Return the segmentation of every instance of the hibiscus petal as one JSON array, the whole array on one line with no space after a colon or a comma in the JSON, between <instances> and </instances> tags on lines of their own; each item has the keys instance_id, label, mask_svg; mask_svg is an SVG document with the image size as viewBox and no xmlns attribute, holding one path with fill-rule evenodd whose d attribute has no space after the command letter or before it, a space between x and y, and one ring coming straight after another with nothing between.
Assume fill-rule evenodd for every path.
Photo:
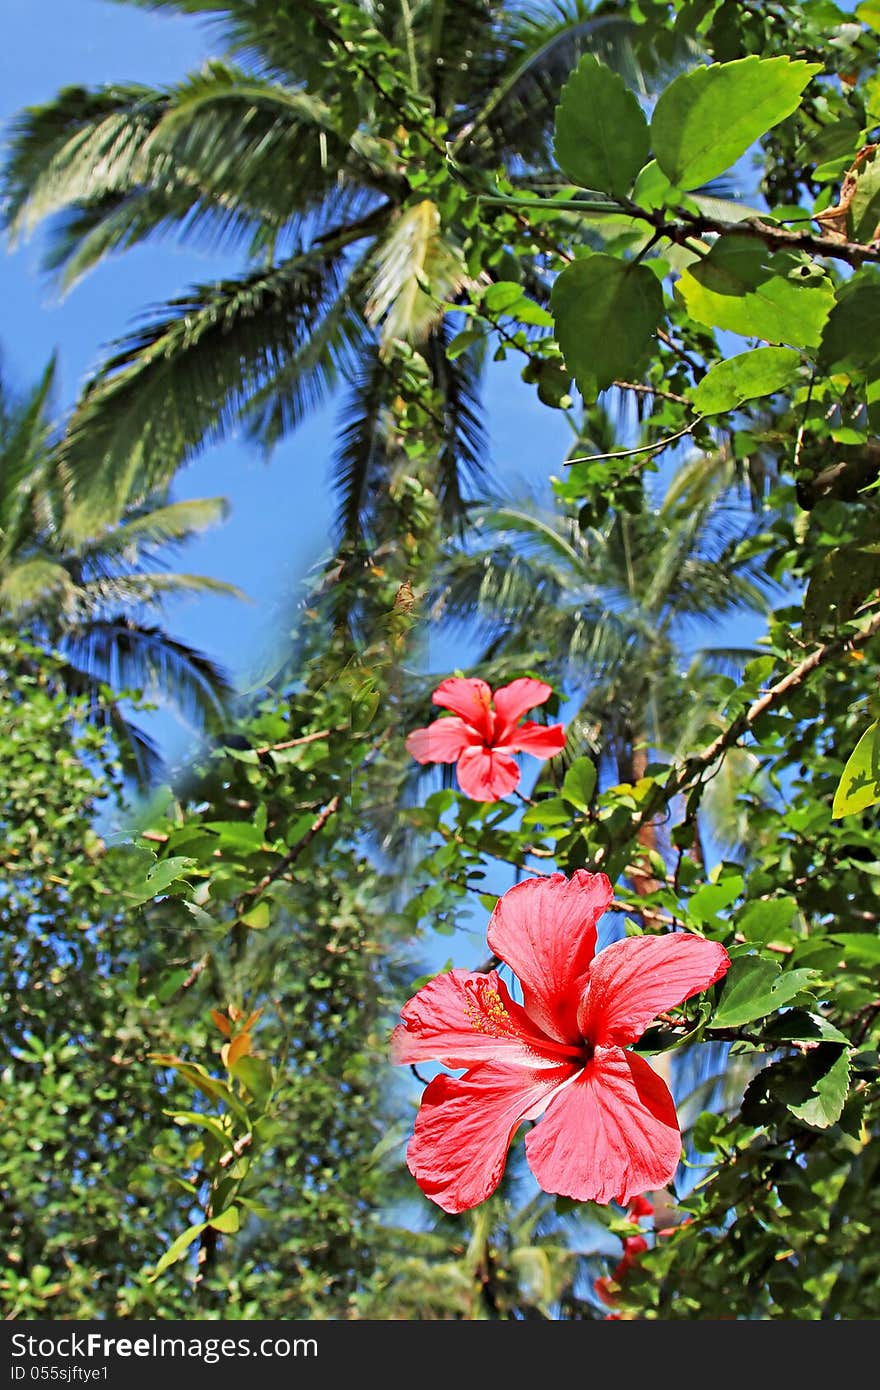
<instances>
[{"instance_id":1,"label":"hibiscus petal","mask_svg":"<svg viewBox=\"0 0 880 1390\"><path fill-rule=\"evenodd\" d=\"M550 1102L542 1119L526 1136L526 1158L539 1185L544 1191L583 1201L626 1204L634 1195L666 1186L674 1176L681 1154L681 1137L673 1099L665 1083L642 1057L615 1047L597 1048L589 1064Z\"/></svg>"},{"instance_id":2,"label":"hibiscus petal","mask_svg":"<svg viewBox=\"0 0 880 1390\"><path fill-rule=\"evenodd\" d=\"M457 764L457 777L460 788L466 795L475 800L488 802L497 801L516 787L520 779L520 770L514 759L508 754L480 746L467 748L460 757Z\"/></svg>"},{"instance_id":3,"label":"hibiscus petal","mask_svg":"<svg viewBox=\"0 0 880 1390\"><path fill-rule=\"evenodd\" d=\"M588 986L582 1001L578 1020L582 1034L593 1043L623 1046L636 1041L659 1012L674 1007L693 995L706 989L723 976L731 962L723 946L690 933L674 932L663 936L629 937L609 945L599 954L591 967Z\"/></svg>"},{"instance_id":4,"label":"hibiscus petal","mask_svg":"<svg viewBox=\"0 0 880 1390\"><path fill-rule=\"evenodd\" d=\"M405 748L420 763L445 763L454 762L468 746L481 745L480 734L458 716L440 717L427 727L412 731L405 740Z\"/></svg>"},{"instance_id":5,"label":"hibiscus petal","mask_svg":"<svg viewBox=\"0 0 880 1390\"><path fill-rule=\"evenodd\" d=\"M565 727L561 724L546 726L531 721L527 721L507 735L504 740L498 739L514 752L526 752L538 758L549 758L559 753L565 745Z\"/></svg>"},{"instance_id":6,"label":"hibiscus petal","mask_svg":"<svg viewBox=\"0 0 880 1390\"><path fill-rule=\"evenodd\" d=\"M436 1059L451 1067L472 1066L476 1061L498 1059L535 1070L537 1054L549 1046L551 1063L558 1065L561 1050L536 1028L520 1004L512 999L506 986L495 971L485 973L454 969L437 976L421 988L401 1009L401 1021L391 1035L391 1059L398 1064Z\"/></svg>"},{"instance_id":7,"label":"hibiscus petal","mask_svg":"<svg viewBox=\"0 0 880 1390\"><path fill-rule=\"evenodd\" d=\"M612 899L612 887L606 875L577 870L570 879L559 872L544 878L528 879L508 890L495 907L486 932L490 949L510 966L522 984L525 1009L543 1031L559 1041L570 1043L581 1040L576 1015L596 946L596 924Z\"/></svg>"},{"instance_id":8,"label":"hibiscus petal","mask_svg":"<svg viewBox=\"0 0 880 1390\"><path fill-rule=\"evenodd\" d=\"M546 683L530 678L519 678L499 688L494 692L494 706L496 714L496 742L500 744L508 741L505 736L512 731L518 719L529 710L545 702L552 694L552 687Z\"/></svg>"},{"instance_id":9,"label":"hibiscus petal","mask_svg":"<svg viewBox=\"0 0 880 1390\"><path fill-rule=\"evenodd\" d=\"M494 717L491 706L492 692L487 683L481 679L453 677L443 681L432 694L433 703L454 712L475 728L486 741L492 741L494 726Z\"/></svg>"},{"instance_id":10,"label":"hibiscus petal","mask_svg":"<svg viewBox=\"0 0 880 1390\"><path fill-rule=\"evenodd\" d=\"M532 1112L541 1110L555 1090L573 1073L571 1065L533 1072L496 1063L480 1065L460 1078L438 1075L426 1086L407 1151L407 1166L424 1194L448 1213L458 1213L481 1203L494 1191L501 1179L510 1142L519 1124Z\"/></svg>"}]
</instances>

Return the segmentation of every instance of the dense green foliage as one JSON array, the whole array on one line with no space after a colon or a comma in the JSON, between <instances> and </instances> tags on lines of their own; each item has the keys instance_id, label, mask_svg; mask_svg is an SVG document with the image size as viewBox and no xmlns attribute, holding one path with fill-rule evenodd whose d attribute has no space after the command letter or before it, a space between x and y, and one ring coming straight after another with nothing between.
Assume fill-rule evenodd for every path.
<instances>
[{"instance_id":1,"label":"dense green foliage","mask_svg":"<svg viewBox=\"0 0 880 1390\"><path fill-rule=\"evenodd\" d=\"M122 344L91 381L50 457L70 483L72 544L139 507L197 450L241 417L270 443L344 378L353 390L340 450L338 551L301 607L277 672L201 751L189 777L107 832L97 808L120 795L119 770L58 666L5 638L3 837L7 1053L3 1099L27 1140L4 1145L10 1315L415 1318L860 1319L878 1315L880 1100L878 645L880 94L877 5L681 0L544 6L283 0L144 0L155 7L214 16L223 55L170 90L72 88L20 118L5 175L11 228L66 211L53 256L68 278L156 230L218 227L241 238L249 267L239 279L202 287ZM452 1218L422 1199L403 1161L422 1078L390 1070L388 1032L439 948L459 965L464 925L478 934L502 890L525 875L583 868L609 875L618 935L688 930L724 944L733 962L725 979L649 1026L636 1048L672 1077L685 1139L682 1167L642 1231L648 1248L620 1264L627 1213L533 1191L516 1134L504 1183L479 1207ZM462 637L460 668L496 684L530 674L555 686L542 717L567 719L567 745L517 795L481 804L406 757L404 735L432 718L428 637ZM485 475L476 379L490 358L517 360L537 411L565 411L574 441L566 459L549 460L553 509L495 496ZM739 611L757 633L730 641L728 618Z\"/></svg>"}]
</instances>

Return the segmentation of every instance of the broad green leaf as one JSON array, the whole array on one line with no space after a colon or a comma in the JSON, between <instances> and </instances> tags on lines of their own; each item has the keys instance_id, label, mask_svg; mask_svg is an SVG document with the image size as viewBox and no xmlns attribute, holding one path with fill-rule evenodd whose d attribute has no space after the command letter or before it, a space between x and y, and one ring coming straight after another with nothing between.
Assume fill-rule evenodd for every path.
<instances>
[{"instance_id":1,"label":"broad green leaf","mask_svg":"<svg viewBox=\"0 0 880 1390\"><path fill-rule=\"evenodd\" d=\"M259 850L264 842L264 831L258 826L248 821L217 821L205 822L204 828L218 835L220 847L227 847L246 853Z\"/></svg>"},{"instance_id":2,"label":"broad green leaf","mask_svg":"<svg viewBox=\"0 0 880 1390\"><path fill-rule=\"evenodd\" d=\"M764 59L752 55L732 62L701 67L678 76L661 95L654 110L650 130L654 154L660 166L674 184L685 190L699 187L720 175L745 154L754 142L797 109L804 87L823 65L782 57Z\"/></svg>"},{"instance_id":3,"label":"broad green leaf","mask_svg":"<svg viewBox=\"0 0 880 1390\"><path fill-rule=\"evenodd\" d=\"M802 969L783 972L776 963L759 956L747 955L735 958L727 974L718 1006L711 1020L710 1027L737 1027L772 1013L789 1002L810 986L815 974L812 970Z\"/></svg>"},{"instance_id":4,"label":"broad green leaf","mask_svg":"<svg viewBox=\"0 0 880 1390\"><path fill-rule=\"evenodd\" d=\"M880 937L863 932L846 932L833 935L828 939L843 947L843 958L848 962L873 966L880 964Z\"/></svg>"},{"instance_id":5,"label":"broad green leaf","mask_svg":"<svg viewBox=\"0 0 880 1390\"><path fill-rule=\"evenodd\" d=\"M233 1234L240 1229L240 1216L239 1209L235 1206L231 1206L216 1216L212 1217L208 1224L214 1229L222 1233Z\"/></svg>"},{"instance_id":6,"label":"broad green leaf","mask_svg":"<svg viewBox=\"0 0 880 1390\"><path fill-rule=\"evenodd\" d=\"M181 967L166 976L156 990L156 999L161 1004L168 1002L189 977L191 973L191 967Z\"/></svg>"},{"instance_id":7,"label":"broad green leaf","mask_svg":"<svg viewBox=\"0 0 880 1390\"><path fill-rule=\"evenodd\" d=\"M519 301L523 294L521 286L515 282L502 280L490 285L483 296L483 304L491 313L502 313L508 310Z\"/></svg>"},{"instance_id":8,"label":"broad green leaf","mask_svg":"<svg viewBox=\"0 0 880 1390\"><path fill-rule=\"evenodd\" d=\"M527 808L522 817L523 826L537 824L548 825L563 824L572 820L571 806L560 796L546 798Z\"/></svg>"},{"instance_id":9,"label":"broad green leaf","mask_svg":"<svg viewBox=\"0 0 880 1390\"><path fill-rule=\"evenodd\" d=\"M689 917L699 923L707 923L726 907L733 903L742 891L745 882L741 875L736 874L726 878L718 883L708 883L698 888L689 901L687 907Z\"/></svg>"},{"instance_id":10,"label":"broad green leaf","mask_svg":"<svg viewBox=\"0 0 880 1390\"><path fill-rule=\"evenodd\" d=\"M798 910L798 905L795 899L788 897L783 897L751 902L735 916L737 928L747 941L761 943L771 940L787 932Z\"/></svg>"},{"instance_id":11,"label":"broad green leaf","mask_svg":"<svg viewBox=\"0 0 880 1390\"><path fill-rule=\"evenodd\" d=\"M259 902L252 908L243 914L239 919L241 923L253 930L264 930L270 925L271 913L269 904L264 900Z\"/></svg>"},{"instance_id":12,"label":"broad green leaf","mask_svg":"<svg viewBox=\"0 0 880 1390\"><path fill-rule=\"evenodd\" d=\"M849 620L867 597L880 586L880 555L851 546L843 546L826 554L812 571L802 605L802 634L808 638L817 637L823 629L835 626Z\"/></svg>"},{"instance_id":13,"label":"broad green leaf","mask_svg":"<svg viewBox=\"0 0 880 1390\"><path fill-rule=\"evenodd\" d=\"M766 347L739 354L712 367L693 391L691 397L694 409L703 417L735 409L746 401L770 395L787 386L795 379L800 363L800 355L794 349Z\"/></svg>"},{"instance_id":14,"label":"broad green leaf","mask_svg":"<svg viewBox=\"0 0 880 1390\"><path fill-rule=\"evenodd\" d=\"M776 343L784 343L798 347L819 346L824 326L834 305L834 290L828 277L806 258L789 252L770 253L763 243L737 232L720 237L706 257L683 271L676 288L690 315L701 324Z\"/></svg>"},{"instance_id":15,"label":"broad green leaf","mask_svg":"<svg viewBox=\"0 0 880 1390\"><path fill-rule=\"evenodd\" d=\"M870 374L880 371L880 338L875 330L880 316L880 275L872 268L863 267L840 288L823 332L819 356L820 365L829 370L853 370Z\"/></svg>"},{"instance_id":16,"label":"broad green leaf","mask_svg":"<svg viewBox=\"0 0 880 1390\"><path fill-rule=\"evenodd\" d=\"M564 357L587 403L618 379L636 378L649 354L653 337L664 313L663 290L655 275L644 265L631 265L611 255L597 253L569 264L556 279L551 294L551 308L555 316L557 337Z\"/></svg>"},{"instance_id":17,"label":"broad green leaf","mask_svg":"<svg viewBox=\"0 0 880 1390\"><path fill-rule=\"evenodd\" d=\"M649 157L650 145L647 120L634 94L626 85L622 77L592 55L586 54L563 87L556 117L554 148L557 160L564 173L579 187L624 196L628 194L638 173Z\"/></svg>"},{"instance_id":18,"label":"broad green leaf","mask_svg":"<svg viewBox=\"0 0 880 1390\"><path fill-rule=\"evenodd\" d=\"M258 1106L263 1107L271 1094L274 1083L274 1071L270 1063L265 1059L248 1055L238 1059L231 1068L232 1075L243 1084Z\"/></svg>"},{"instance_id":19,"label":"broad green leaf","mask_svg":"<svg viewBox=\"0 0 880 1390\"><path fill-rule=\"evenodd\" d=\"M169 888L193 868L195 862L191 857L174 856L159 860L153 852L142 847L132 846L118 846L108 851L108 859L112 857L114 872L122 866L127 870L126 881L120 885L120 892L126 902L133 905L140 905L166 893Z\"/></svg>"},{"instance_id":20,"label":"broad green leaf","mask_svg":"<svg viewBox=\"0 0 880 1390\"><path fill-rule=\"evenodd\" d=\"M485 335L484 330L471 328L460 331L449 343L446 349L446 358L451 361L456 359L474 345L484 339Z\"/></svg>"},{"instance_id":21,"label":"broad green leaf","mask_svg":"<svg viewBox=\"0 0 880 1390\"><path fill-rule=\"evenodd\" d=\"M880 159L876 150L861 164L857 175L855 188L848 212L848 227L850 239L857 242L868 243L874 240L880 224Z\"/></svg>"},{"instance_id":22,"label":"broad green leaf","mask_svg":"<svg viewBox=\"0 0 880 1390\"><path fill-rule=\"evenodd\" d=\"M591 798L595 789L597 777L595 764L590 758L580 757L573 762L567 770L563 779L562 792L563 797L578 809L585 812L589 811Z\"/></svg>"},{"instance_id":23,"label":"broad green leaf","mask_svg":"<svg viewBox=\"0 0 880 1390\"><path fill-rule=\"evenodd\" d=\"M833 799L832 818L836 819L851 814L857 814L880 801L880 721L874 721L862 735L846 763Z\"/></svg>"},{"instance_id":24,"label":"broad green leaf","mask_svg":"<svg viewBox=\"0 0 880 1390\"><path fill-rule=\"evenodd\" d=\"M880 0L864 0L855 8L855 17L859 20L880 33Z\"/></svg>"},{"instance_id":25,"label":"broad green leaf","mask_svg":"<svg viewBox=\"0 0 880 1390\"><path fill-rule=\"evenodd\" d=\"M815 1082L812 1096L802 1104L788 1104L789 1111L815 1128L826 1128L839 1119L849 1091L850 1061L848 1049L828 1049L831 1055L830 1063Z\"/></svg>"},{"instance_id":26,"label":"broad green leaf","mask_svg":"<svg viewBox=\"0 0 880 1390\"><path fill-rule=\"evenodd\" d=\"M764 1027L763 1037L768 1040L830 1042L848 1044L848 1039L844 1034L820 1015L798 1008L792 1008L781 1014Z\"/></svg>"}]
</instances>

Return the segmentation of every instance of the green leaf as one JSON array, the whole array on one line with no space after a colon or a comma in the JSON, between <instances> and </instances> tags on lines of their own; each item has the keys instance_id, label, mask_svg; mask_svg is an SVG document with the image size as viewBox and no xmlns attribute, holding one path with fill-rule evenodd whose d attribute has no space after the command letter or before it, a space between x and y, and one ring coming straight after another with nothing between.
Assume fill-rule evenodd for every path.
<instances>
[{"instance_id":1,"label":"green leaf","mask_svg":"<svg viewBox=\"0 0 880 1390\"><path fill-rule=\"evenodd\" d=\"M871 373L880 367L880 341L876 332L876 325L880 316L880 276L875 270L863 267L840 288L822 335L819 357L819 364L827 370L849 370Z\"/></svg>"},{"instance_id":2,"label":"green leaf","mask_svg":"<svg viewBox=\"0 0 880 1390\"><path fill-rule=\"evenodd\" d=\"M852 616L870 594L880 586L880 555L851 546L846 545L825 555L812 571L802 604L802 633L807 639L817 637L824 628L838 626Z\"/></svg>"},{"instance_id":3,"label":"green leaf","mask_svg":"<svg viewBox=\"0 0 880 1390\"><path fill-rule=\"evenodd\" d=\"M750 902L736 917L737 930L750 942L762 943L774 939L787 932L798 910L798 905L795 899L786 897Z\"/></svg>"},{"instance_id":4,"label":"green leaf","mask_svg":"<svg viewBox=\"0 0 880 1390\"><path fill-rule=\"evenodd\" d=\"M880 721L874 721L862 735L846 763L833 799L831 818L835 819L851 814L857 814L880 801Z\"/></svg>"},{"instance_id":5,"label":"green leaf","mask_svg":"<svg viewBox=\"0 0 880 1390\"><path fill-rule=\"evenodd\" d=\"M776 963L759 956L745 955L734 960L726 976L719 1003L709 1027L737 1027L774 1012L808 988L815 975L812 970L804 969L783 972Z\"/></svg>"},{"instance_id":6,"label":"green leaf","mask_svg":"<svg viewBox=\"0 0 880 1390\"><path fill-rule=\"evenodd\" d=\"M831 1042L848 1044L848 1039L842 1032L820 1015L800 1008L793 1008L784 1012L764 1027L763 1035L766 1040Z\"/></svg>"},{"instance_id":7,"label":"green leaf","mask_svg":"<svg viewBox=\"0 0 880 1390\"><path fill-rule=\"evenodd\" d=\"M880 33L880 0L864 0L855 8L855 17L859 20Z\"/></svg>"},{"instance_id":8,"label":"green leaf","mask_svg":"<svg viewBox=\"0 0 880 1390\"><path fill-rule=\"evenodd\" d=\"M827 1048L821 1051L831 1053L830 1063L815 1082L812 1094L808 1100L800 1104L789 1104L788 1109L799 1118L816 1128L827 1128L839 1119L849 1090L850 1060L848 1049Z\"/></svg>"},{"instance_id":9,"label":"green leaf","mask_svg":"<svg viewBox=\"0 0 880 1390\"><path fill-rule=\"evenodd\" d=\"M674 184L685 190L697 188L722 174L746 152L754 142L797 109L804 87L813 75L822 70L822 65L783 57L765 59L752 55L732 62L705 66L678 76L661 95L655 107L650 130L656 161Z\"/></svg>"},{"instance_id":10,"label":"green leaf","mask_svg":"<svg viewBox=\"0 0 880 1390\"><path fill-rule=\"evenodd\" d=\"M689 900L687 908L689 917L699 923L707 923L713 919L736 899L742 891L744 883L742 876L737 874L726 878L718 883L707 883L700 887Z\"/></svg>"},{"instance_id":11,"label":"green leaf","mask_svg":"<svg viewBox=\"0 0 880 1390\"><path fill-rule=\"evenodd\" d=\"M860 164L855 187L848 211L848 231L851 240L867 244L874 240L880 224L880 159L876 150Z\"/></svg>"},{"instance_id":12,"label":"green leaf","mask_svg":"<svg viewBox=\"0 0 880 1390\"><path fill-rule=\"evenodd\" d=\"M694 408L701 416L709 416L735 409L746 401L770 395L795 381L800 364L800 354L791 348L766 347L744 352L713 366L693 391L691 397Z\"/></svg>"},{"instance_id":13,"label":"green leaf","mask_svg":"<svg viewBox=\"0 0 880 1390\"><path fill-rule=\"evenodd\" d=\"M208 1222L201 1222L190 1227L175 1239L159 1260L149 1277L150 1281L154 1280L186 1253L190 1246L206 1227Z\"/></svg>"},{"instance_id":14,"label":"green leaf","mask_svg":"<svg viewBox=\"0 0 880 1390\"><path fill-rule=\"evenodd\" d=\"M629 193L636 175L649 158L650 146L647 120L634 94L619 75L592 55L586 54L563 87L556 117L554 148L557 160L565 174L576 184L584 188L624 196Z\"/></svg>"},{"instance_id":15,"label":"green leaf","mask_svg":"<svg viewBox=\"0 0 880 1390\"><path fill-rule=\"evenodd\" d=\"M597 253L569 264L556 279L551 292L551 308L555 316L557 337L564 357L587 403L618 379L636 378L649 354L653 336L664 314L663 290L657 278L646 266L629 264L613 256Z\"/></svg>"},{"instance_id":16,"label":"green leaf","mask_svg":"<svg viewBox=\"0 0 880 1390\"><path fill-rule=\"evenodd\" d=\"M829 940L843 947L843 957L848 963L861 964L866 964L872 967L880 964L880 937L862 932L843 932L829 936Z\"/></svg>"},{"instance_id":17,"label":"green leaf","mask_svg":"<svg viewBox=\"0 0 880 1390\"><path fill-rule=\"evenodd\" d=\"M264 900L258 903L239 918L241 923L253 930L264 930L270 925L271 915L269 903Z\"/></svg>"},{"instance_id":18,"label":"green leaf","mask_svg":"<svg viewBox=\"0 0 880 1390\"><path fill-rule=\"evenodd\" d=\"M162 1112L168 1115L179 1125L196 1125L207 1131L223 1150L229 1149L233 1137L225 1132L217 1120L199 1112L185 1111L166 1111Z\"/></svg>"},{"instance_id":19,"label":"green leaf","mask_svg":"<svg viewBox=\"0 0 880 1390\"><path fill-rule=\"evenodd\" d=\"M597 777L596 768L592 760L586 757L580 757L573 762L567 770L563 779L562 792L563 797L578 809L584 812L589 812L591 799L595 789Z\"/></svg>"},{"instance_id":20,"label":"green leaf","mask_svg":"<svg viewBox=\"0 0 880 1390\"><path fill-rule=\"evenodd\" d=\"M475 344L483 340L485 336L483 330L470 328L463 330L455 335L447 345L445 354L448 361L453 361Z\"/></svg>"},{"instance_id":21,"label":"green leaf","mask_svg":"<svg viewBox=\"0 0 880 1390\"><path fill-rule=\"evenodd\" d=\"M274 1083L274 1072L270 1063L263 1058L246 1055L237 1060L231 1070L232 1075L243 1084L258 1106L263 1108L271 1095Z\"/></svg>"},{"instance_id":22,"label":"green leaf","mask_svg":"<svg viewBox=\"0 0 880 1390\"><path fill-rule=\"evenodd\" d=\"M522 817L523 826L536 824L547 825L563 824L572 820L571 806L560 796L555 796L546 798L527 808Z\"/></svg>"},{"instance_id":23,"label":"green leaf","mask_svg":"<svg viewBox=\"0 0 880 1390\"><path fill-rule=\"evenodd\" d=\"M208 1223L212 1228L222 1233L233 1234L240 1229L240 1216L239 1209L235 1206L231 1206L217 1216L212 1217Z\"/></svg>"},{"instance_id":24,"label":"green leaf","mask_svg":"<svg viewBox=\"0 0 880 1390\"><path fill-rule=\"evenodd\" d=\"M790 252L770 253L763 244L740 233L722 235L705 258L683 270L676 289L689 313L698 323L775 343L785 343L799 347L819 346L824 326L834 305L834 290L827 276L806 258Z\"/></svg>"},{"instance_id":25,"label":"green leaf","mask_svg":"<svg viewBox=\"0 0 880 1390\"><path fill-rule=\"evenodd\" d=\"M493 313L504 313L515 305L523 295L523 291L519 283L511 281L502 280L496 282L488 287L483 297L483 303L486 309Z\"/></svg>"}]
</instances>

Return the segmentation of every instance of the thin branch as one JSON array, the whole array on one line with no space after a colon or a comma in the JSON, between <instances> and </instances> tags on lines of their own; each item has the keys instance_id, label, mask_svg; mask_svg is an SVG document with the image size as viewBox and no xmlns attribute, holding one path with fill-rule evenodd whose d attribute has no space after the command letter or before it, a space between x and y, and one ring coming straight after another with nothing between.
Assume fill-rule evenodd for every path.
<instances>
[{"instance_id":1,"label":"thin branch","mask_svg":"<svg viewBox=\"0 0 880 1390\"><path fill-rule=\"evenodd\" d=\"M862 646L880 631L880 612L862 630L835 638L815 650L759 697L729 724L702 753L685 759L681 765L673 768L664 786L657 788L660 803L665 805L676 795L689 788L695 787L725 752L736 744L739 740L765 712L780 702L830 659L848 649ZM633 829L637 830L658 814L658 798L649 798Z\"/></svg>"},{"instance_id":2,"label":"thin branch","mask_svg":"<svg viewBox=\"0 0 880 1390\"><path fill-rule=\"evenodd\" d=\"M295 738L274 744L257 747L254 751L261 756L274 752L281 751L294 747L304 745L330 737L335 733L346 732L349 726L340 725L333 728L320 730Z\"/></svg>"},{"instance_id":3,"label":"thin branch","mask_svg":"<svg viewBox=\"0 0 880 1390\"><path fill-rule=\"evenodd\" d=\"M679 245L695 232L749 237L761 241L771 250L801 250L817 255L840 260L857 269L866 261L880 264L880 247L875 243L868 245L805 232L791 231L765 223L759 218L750 218L739 221L725 221L678 209L679 224L664 221L661 213L648 213L640 209L637 215L656 224L662 219L662 234Z\"/></svg>"},{"instance_id":4,"label":"thin branch","mask_svg":"<svg viewBox=\"0 0 880 1390\"><path fill-rule=\"evenodd\" d=\"M687 406L691 406L692 402L685 396L643 383L637 383L616 379L612 384L619 389L660 399Z\"/></svg>"},{"instance_id":5,"label":"thin branch","mask_svg":"<svg viewBox=\"0 0 880 1390\"><path fill-rule=\"evenodd\" d=\"M566 466L577 463L600 461L608 459L629 457L640 454L657 452L666 448L672 443L686 435L690 434L703 417L699 416L691 424L655 443L631 448L586 456L580 456L568 458L563 461Z\"/></svg>"},{"instance_id":6,"label":"thin branch","mask_svg":"<svg viewBox=\"0 0 880 1390\"><path fill-rule=\"evenodd\" d=\"M339 808L341 796L337 794L328 802L302 837L291 848L275 866L237 900L236 909L240 916L241 906L252 898L258 898L270 885L287 872L296 860L323 828Z\"/></svg>"}]
</instances>

